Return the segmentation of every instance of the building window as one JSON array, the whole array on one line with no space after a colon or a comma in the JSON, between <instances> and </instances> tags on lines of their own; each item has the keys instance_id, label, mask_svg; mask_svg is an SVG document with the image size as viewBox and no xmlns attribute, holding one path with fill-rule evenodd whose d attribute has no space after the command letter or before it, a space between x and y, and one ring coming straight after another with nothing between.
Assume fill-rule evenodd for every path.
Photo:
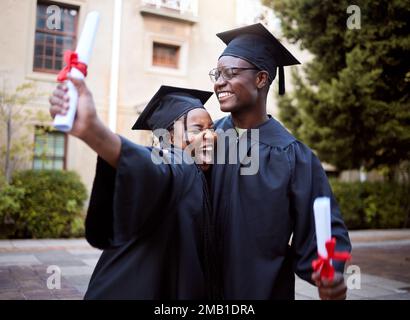
<instances>
[{"instance_id":1,"label":"building window","mask_svg":"<svg viewBox=\"0 0 410 320\"><path fill-rule=\"evenodd\" d=\"M179 67L179 60L180 46L155 42L153 44L153 56L152 65L154 66L171 68L175 68L175 69Z\"/></svg>"},{"instance_id":2,"label":"building window","mask_svg":"<svg viewBox=\"0 0 410 320\"><path fill-rule=\"evenodd\" d=\"M53 131L46 131L40 127L36 127L35 132L34 159L33 157L33 169L50 169L61 170L65 169L66 151L66 134L61 132Z\"/></svg>"},{"instance_id":3,"label":"building window","mask_svg":"<svg viewBox=\"0 0 410 320\"><path fill-rule=\"evenodd\" d=\"M35 42L33 66L33 70L43 72L56 73L63 68L63 55L65 50L75 50L79 7L71 6L64 4L39 1L37 2ZM59 7L58 11L52 10L47 14L47 8L53 5ZM53 20L51 25L57 28L49 28L47 22L49 18ZM60 13L60 20L55 20L55 16ZM58 21L61 23L56 23Z\"/></svg>"}]
</instances>

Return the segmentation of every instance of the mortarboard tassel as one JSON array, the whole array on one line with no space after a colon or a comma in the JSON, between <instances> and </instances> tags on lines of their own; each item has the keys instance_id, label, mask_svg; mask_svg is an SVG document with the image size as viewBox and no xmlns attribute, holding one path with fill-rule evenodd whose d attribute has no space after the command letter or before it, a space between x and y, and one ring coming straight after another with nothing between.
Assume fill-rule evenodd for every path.
<instances>
[{"instance_id":1,"label":"mortarboard tassel","mask_svg":"<svg viewBox=\"0 0 410 320\"><path fill-rule=\"evenodd\" d=\"M278 69L279 76L278 74L279 80L279 95L284 95L285 91L284 71L284 70L283 66L279 66Z\"/></svg>"}]
</instances>

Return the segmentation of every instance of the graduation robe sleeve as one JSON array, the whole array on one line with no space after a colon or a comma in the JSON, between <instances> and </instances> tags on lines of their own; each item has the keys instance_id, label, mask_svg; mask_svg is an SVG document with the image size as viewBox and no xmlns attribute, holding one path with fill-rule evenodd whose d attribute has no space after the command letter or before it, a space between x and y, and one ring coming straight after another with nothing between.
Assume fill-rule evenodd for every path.
<instances>
[{"instance_id":1,"label":"graduation robe sleeve","mask_svg":"<svg viewBox=\"0 0 410 320\"><path fill-rule=\"evenodd\" d=\"M347 230L342 218L339 208L331 189L325 172L319 160L311 150L302 143L296 141L289 145L287 151L291 172L289 191L290 201L290 208L294 223L292 243L291 247L294 255L294 270L297 275L303 279L312 283L311 278L312 268L311 264L313 260L317 258L317 251L315 230L313 208L313 203L315 198L323 196L331 197L331 232L333 237L335 237L337 242L336 251L351 251L351 246ZM343 273L344 269L344 262L333 261L336 270Z\"/></svg>"},{"instance_id":2,"label":"graduation robe sleeve","mask_svg":"<svg viewBox=\"0 0 410 320\"><path fill-rule=\"evenodd\" d=\"M158 165L153 163L151 152L152 148L137 145L120 136L121 140L121 150L118 165L116 170L98 156L95 177L86 219L86 238L91 245L101 249L119 246L134 237L141 236L160 221L160 211L157 207L170 201L171 187L176 174L175 169L179 167L165 164Z\"/></svg>"}]
</instances>

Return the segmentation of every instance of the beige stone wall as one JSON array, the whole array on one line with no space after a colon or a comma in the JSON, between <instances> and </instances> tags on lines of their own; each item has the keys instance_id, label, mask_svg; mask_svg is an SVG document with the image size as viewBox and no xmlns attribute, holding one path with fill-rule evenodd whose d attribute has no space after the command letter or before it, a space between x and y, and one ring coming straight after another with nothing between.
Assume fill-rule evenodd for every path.
<instances>
[{"instance_id":1,"label":"beige stone wall","mask_svg":"<svg viewBox=\"0 0 410 320\"><path fill-rule=\"evenodd\" d=\"M151 135L147 133L139 133L130 130L137 117L137 106L142 107L152 96L162 84L198 88L206 90L214 90L207 73L215 66L218 56L225 46L214 36L217 32L235 27L235 0L199 0L197 23L184 22L154 15L142 15L140 11L140 0L123 0L121 30L117 127L117 132L138 143L149 144ZM54 75L32 71L34 43L36 7L37 0L1 0L0 5L0 27L3 31L0 35L0 77L6 79L10 90L24 82L35 81L39 92L45 94L31 103L28 108L48 110L48 98L56 84ZM87 83L94 95L99 116L108 124L113 24L114 0L62 0L58 2L80 6L79 25L79 32L81 31L87 11L98 10L101 15L100 25L90 65ZM94 175L96 155L84 143L73 137L68 137L67 160L67 169L77 171L90 191ZM155 69L150 66L152 39L169 41L181 44L186 52L179 72ZM214 97L206 104L214 118L224 116L219 110L218 101ZM33 125L28 125L26 130L33 131ZM31 163L27 163L25 167L31 167Z\"/></svg>"},{"instance_id":2,"label":"beige stone wall","mask_svg":"<svg viewBox=\"0 0 410 320\"><path fill-rule=\"evenodd\" d=\"M152 136L148 133L139 133L130 129L137 117L137 109L141 110L145 104L162 84L189 87L213 91L213 86L208 77L209 70L216 66L217 59L225 46L214 34L235 27L240 23L237 18L237 0L199 0L197 22L193 23L150 14L141 14L141 0L123 0L121 27L121 34L117 117L116 132L138 143L149 144ZM35 81L40 92L44 93L43 97L35 100L27 107L48 111L48 98L56 84L55 80L56 76L32 71L34 42L36 6L37 0L1 0L0 39L0 77L6 78L10 89L26 81ZM98 10L101 16L99 30L89 68L87 83L94 95L99 116L108 125L113 27L114 0L62 0L58 2L72 4L80 6L79 25L79 34L82 28L87 11ZM77 171L90 190L94 176L96 155L84 143L73 137L68 137L67 160L67 169ZM177 71L151 67L152 47L152 40L164 41L181 45L181 68ZM214 95L206 105L214 119L224 116ZM268 101L268 111L276 116L274 95L271 94ZM287 74L286 85L290 89L289 70L285 70ZM277 90L276 80L271 91ZM294 54L303 61L304 57ZM25 167L30 167L32 163L27 163Z\"/></svg>"},{"instance_id":3,"label":"beige stone wall","mask_svg":"<svg viewBox=\"0 0 410 320\"><path fill-rule=\"evenodd\" d=\"M8 90L12 90L21 83L34 81L41 96L26 107L36 110L40 109L48 113L48 97L56 86L55 75L33 72L32 68L33 60L36 5L36 0L15 1L11 0L2 0L0 4L0 10L2 17L0 21L0 29L8 31L0 33L0 47L1 53L0 76L8 85ZM108 91L108 82L109 70L105 65L105 60L102 55L97 53L104 50L104 41L100 38L96 44L96 52L90 64L90 76L87 81L94 92L96 98L98 111L102 118L106 118L105 111L107 107L106 98ZM67 169L77 171L81 176L84 182L89 187L91 186L95 164L95 155L81 142L69 136L67 152ZM112 7L107 5L111 1L87 1L83 0L71 1L64 0L60 3L74 4L80 6L79 29L81 29L86 13L90 8L101 11L105 19L111 19ZM111 27L102 23L99 30L108 40L111 35ZM33 126L28 124L26 129L34 136ZM102 77L98 77L92 70L98 69ZM25 167L31 167L31 163L27 163Z\"/></svg>"}]
</instances>

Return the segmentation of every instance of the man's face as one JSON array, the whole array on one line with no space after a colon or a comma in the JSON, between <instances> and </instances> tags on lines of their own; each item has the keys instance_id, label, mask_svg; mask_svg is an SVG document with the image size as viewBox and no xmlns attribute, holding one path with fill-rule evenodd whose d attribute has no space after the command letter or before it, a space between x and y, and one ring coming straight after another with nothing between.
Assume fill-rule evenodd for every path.
<instances>
[{"instance_id":1,"label":"man's face","mask_svg":"<svg viewBox=\"0 0 410 320\"><path fill-rule=\"evenodd\" d=\"M220 104L221 111L226 112L240 112L250 108L257 102L258 92L256 84L256 76L257 71L253 70L248 70L234 69L233 74L234 76L230 79L226 79L222 76L220 76L214 85L214 89ZM218 70L222 70L224 68L255 68L252 64L240 58L229 56L222 56L219 60L217 66Z\"/></svg>"}]
</instances>

